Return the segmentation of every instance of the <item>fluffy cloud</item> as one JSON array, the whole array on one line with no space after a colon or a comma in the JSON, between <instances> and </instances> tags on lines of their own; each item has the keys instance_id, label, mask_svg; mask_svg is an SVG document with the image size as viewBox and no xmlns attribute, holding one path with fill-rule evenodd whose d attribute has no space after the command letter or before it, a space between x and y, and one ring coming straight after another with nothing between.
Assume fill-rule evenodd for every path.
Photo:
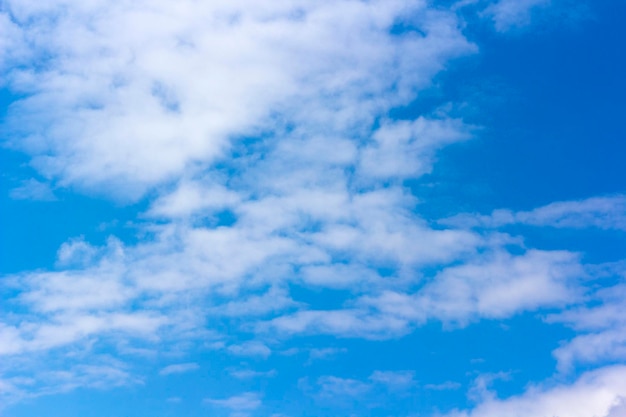
<instances>
[{"instance_id":1,"label":"fluffy cloud","mask_svg":"<svg viewBox=\"0 0 626 417\"><path fill-rule=\"evenodd\" d=\"M94 188L134 199L154 185L177 178L195 166L211 163L228 155L237 138L261 136L269 129L274 133L294 123L308 132L342 133L371 125L374 119L393 106L408 103L417 88L424 87L449 59L474 50L460 32L453 15L429 9L425 2L387 1L363 2L347 0L338 3L290 0L252 5L239 1L199 3L189 0L175 3L128 0L114 3L103 1L52 1L43 6L33 2L7 1L1 26L25 42L7 45L9 86L27 97L13 104L9 124L13 145L33 155L33 164L47 176L69 185ZM399 21L417 29L394 35L389 29Z\"/></svg>"},{"instance_id":2,"label":"fluffy cloud","mask_svg":"<svg viewBox=\"0 0 626 417\"><path fill-rule=\"evenodd\" d=\"M386 289L377 295L366 295L355 301L353 307L336 310L305 310L273 319L260 327L265 330L272 329L286 334L301 333L322 333L348 337L387 338L405 334L413 328L433 319L454 325L465 325L480 318L499 319L507 318L524 311L533 311L541 308L573 305L583 297L580 279L586 275L576 254L560 251L553 252L532 250L522 255L513 255L499 250L473 259L463 265L446 267L415 293L405 293Z\"/></svg>"},{"instance_id":3,"label":"fluffy cloud","mask_svg":"<svg viewBox=\"0 0 626 417\"><path fill-rule=\"evenodd\" d=\"M570 385L558 385L551 387L545 387L537 386L529 388L527 392L520 396L501 400L493 398L488 398L471 411L457 412L446 415L450 417L498 417L503 416L528 417L617 417L623 415L626 393L626 368L621 366L598 369L584 374L574 383Z\"/></svg>"}]
</instances>

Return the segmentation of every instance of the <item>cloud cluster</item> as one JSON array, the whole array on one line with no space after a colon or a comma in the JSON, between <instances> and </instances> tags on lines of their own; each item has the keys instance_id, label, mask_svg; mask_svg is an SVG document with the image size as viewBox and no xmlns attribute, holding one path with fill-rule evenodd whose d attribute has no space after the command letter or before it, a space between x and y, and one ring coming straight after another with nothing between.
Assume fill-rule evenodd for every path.
<instances>
[{"instance_id":1,"label":"cloud cluster","mask_svg":"<svg viewBox=\"0 0 626 417\"><path fill-rule=\"evenodd\" d=\"M3 355L52 355L60 349L81 349L85 346L112 346L120 352L141 349L144 344L213 337L205 318L215 316L254 332L254 318L303 308L308 300L292 300L288 287L358 288L365 294L390 285L420 265L445 263L472 252L482 239L470 231L434 230L411 211L416 202L401 181L429 172L439 148L471 137L469 126L442 113L409 120L391 120L388 111L410 102L451 59L476 51L461 32L457 16L421 1L325 2L289 0L251 5L247 2L79 1L60 0L47 3L8 1L1 8L5 86L17 94L2 128L8 145L32 155L32 165L58 187L72 187L132 201L152 192L149 207L144 214L143 240L129 246L112 237L105 246L95 247L81 240L71 240L59 250L58 270L26 272L9 278L8 301L19 314L3 314L0 337ZM271 352L265 344L247 339L218 342L229 354L266 357ZM381 267L394 271L389 278L380 274Z\"/></svg>"},{"instance_id":2,"label":"cloud cluster","mask_svg":"<svg viewBox=\"0 0 626 417\"><path fill-rule=\"evenodd\" d=\"M618 284L601 288L590 295L586 304L547 317L550 322L562 323L573 328L577 332L577 336L563 344L553 352L555 357L558 361L558 369L563 372L570 372L574 370L577 364L587 365L592 364L621 363L626 357L626 287L623 282L626 275L623 264L613 265L611 269L617 269L612 277Z\"/></svg>"},{"instance_id":3,"label":"cloud cluster","mask_svg":"<svg viewBox=\"0 0 626 417\"><path fill-rule=\"evenodd\" d=\"M230 149L244 138L273 135L294 125L308 134L323 133L328 136L364 131L391 107L409 103L418 88L424 87L449 59L475 50L459 30L454 15L428 8L426 3L396 0L365 2L346 0L340 2L289 0L252 5L241 1L181 2L127 0L118 2L96 1L84 2L59 0L40 5L35 2L7 1L2 13L3 31L8 32L4 63L8 87L26 96L11 105L7 130L13 146L33 155L33 163L42 173L64 185L75 185L134 199L155 185L175 179L189 171L228 157ZM390 30L398 23L410 29L396 35Z\"/></svg>"},{"instance_id":4,"label":"cloud cluster","mask_svg":"<svg viewBox=\"0 0 626 417\"><path fill-rule=\"evenodd\" d=\"M9 308L0 312L0 355L31 365L18 369L0 368L0 399L47 393L53 383L68 390L78 386L117 385L135 382L123 361L96 353L104 350L120 357L154 349L184 351L195 343L237 358L264 360L272 356L274 345L295 334L381 339L401 336L434 319L451 326L464 326L481 319L506 319L522 312L578 305L552 318L586 332L555 352L562 369L609 354L622 359L624 323L614 314L624 303L601 292L594 295L602 306L583 306L586 291L581 279L589 274L577 253L526 248L518 238L492 230L510 224L624 230L624 196L556 203L527 212L498 211L489 216L462 215L433 224L415 214L419 200L404 181L430 173L441 148L472 138L473 127L441 110L403 121L390 116L392 109L412 103L452 59L477 51L463 35L458 15L424 1L325 1L281 0L269 2L220 1L58 0L46 2L7 0L0 10L0 50L5 87L19 94L2 128L10 146L32 155L32 165L56 187L72 187L127 201L147 199L138 243L125 243L113 237L100 247L72 238L59 249L57 267L3 277L2 290ZM624 393L622 367L590 373L570 387L531 391L524 397L502 401L493 399L460 416L487 417L518 407L528 416L569 411L561 401L585 392L590 402L586 410L608 417ZM320 396L358 396L379 388L400 391L414 385L413 372L373 372L367 382L330 376L319 377L315 388ZM227 398L207 398L204 403L244 416L262 407L260 395L250 392ZM501 1L488 8L499 28L508 25L540 1ZM53 198L49 186L33 180L13 191L16 198ZM160 369L163 376L196 370L196 362L182 362ZM311 349L310 360L327 357L343 350ZM240 379L273 374L252 370L231 372ZM311 294L323 290L338 294L322 303ZM455 388L453 381L430 389Z\"/></svg>"},{"instance_id":5,"label":"cloud cluster","mask_svg":"<svg viewBox=\"0 0 626 417\"><path fill-rule=\"evenodd\" d=\"M353 337L386 338L405 334L416 326L423 324L428 320L439 320L452 325L464 325L479 318L496 319L508 318L522 311L532 311L540 308L566 306L579 300L582 295L579 280L584 274L577 255L567 252L550 252L533 250L521 255L513 255L500 251L477 256L463 265L444 268L414 294L390 290L385 290L375 295L365 295L354 302L354 307L338 310L301 311L274 319L268 324L273 328L286 333L321 333Z\"/></svg>"},{"instance_id":6,"label":"cloud cluster","mask_svg":"<svg viewBox=\"0 0 626 417\"><path fill-rule=\"evenodd\" d=\"M494 398L488 399L469 412L453 412L446 417L496 417L500 416L533 417L617 417L623 415L626 396L626 369L622 366L615 366L601 369L583 374L577 381L570 385L563 384L550 387L544 387L538 386L529 388L523 395L503 400Z\"/></svg>"}]
</instances>

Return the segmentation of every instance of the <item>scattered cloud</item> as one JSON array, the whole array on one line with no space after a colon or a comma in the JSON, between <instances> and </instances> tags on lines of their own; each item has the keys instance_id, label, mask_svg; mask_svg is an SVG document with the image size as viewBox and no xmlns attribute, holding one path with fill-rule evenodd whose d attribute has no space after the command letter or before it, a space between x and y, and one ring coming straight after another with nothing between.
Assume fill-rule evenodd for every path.
<instances>
[{"instance_id":1,"label":"scattered cloud","mask_svg":"<svg viewBox=\"0 0 626 417\"><path fill-rule=\"evenodd\" d=\"M261 396L257 393L252 392L249 392L223 399L216 399L208 398L204 399L204 402L217 407L229 409L233 415L241 416L260 408L262 404Z\"/></svg>"},{"instance_id":2,"label":"scattered cloud","mask_svg":"<svg viewBox=\"0 0 626 417\"><path fill-rule=\"evenodd\" d=\"M497 417L507 415L513 415L521 417L553 416L582 417L596 416L601 417L617 417L623 414L626 395L626 369L622 366L614 366L600 369L583 374L577 381L570 385L557 385L550 387L532 386L523 395L506 399L499 399L488 397L471 411L458 411L445 415L449 417Z\"/></svg>"},{"instance_id":3,"label":"scattered cloud","mask_svg":"<svg viewBox=\"0 0 626 417\"><path fill-rule=\"evenodd\" d=\"M622 195L607 197L597 197L576 201L557 202L529 211L513 212L509 210L496 210L490 215L483 215L461 214L441 221L441 223L451 226L466 227L496 228L513 224L521 224L533 226L580 229L585 228L596 228L606 230L626 230L626 198Z\"/></svg>"},{"instance_id":4,"label":"scattered cloud","mask_svg":"<svg viewBox=\"0 0 626 417\"><path fill-rule=\"evenodd\" d=\"M323 125L333 136L359 125L366 126L392 106L409 103L417 89L426 86L449 59L476 51L458 29L454 15L428 8L425 2L381 1L363 3L344 0L339 3L284 1L250 7L248 3L220 1L202 4L189 0L178 2L176 8L166 1L151 2L149 8L127 2L115 3L99 0L86 3L76 1L52 3L47 7L10 0L2 13L5 29L11 33L4 65L9 86L27 96L12 105L8 120L12 145L33 155L33 165L47 176L58 178L60 183L111 193L122 198L135 199L154 186L183 176L191 165L219 161L236 145L236 138L286 129L276 114L315 135ZM170 206L156 206L152 213L163 215L181 214L211 205L215 195L187 186L165 200ZM389 30L399 16L410 16L410 25L422 29L395 36Z\"/></svg>"},{"instance_id":5,"label":"scattered cloud","mask_svg":"<svg viewBox=\"0 0 626 417\"><path fill-rule=\"evenodd\" d=\"M571 327L577 331L577 335L552 352L558 361L558 369L562 372L570 372L574 370L576 364L603 364L623 361L626 357L626 286L620 283L614 286L608 286L590 295L589 300L590 304L585 306L577 306L559 313L548 316L548 321L554 323L562 323Z\"/></svg>"},{"instance_id":6,"label":"scattered cloud","mask_svg":"<svg viewBox=\"0 0 626 417\"><path fill-rule=\"evenodd\" d=\"M50 184L33 179L25 181L18 187L11 190L9 195L12 199L19 200L51 201L55 201L57 199L50 185Z\"/></svg>"},{"instance_id":7,"label":"scattered cloud","mask_svg":"<svg viewBox=\"0 0 626 417\"><path fill-rule=\"evenodd\" d=\"M323 376L318 379L317 383L319 387L319 391L318 395L325 398L332 398L349 397L360 398L370 390L372 387L368 384L359 380L343 378L332 376Z\"/></svg>"},{"instance_id":8,"label":"scattered cloud","mask_svg":"<svg viewBox=\"0 0 626 417\"><path fill-rule=\"evenodd\" d=\"M229 371L229 374L235 378L240 379L247 380L245 379L262 378L274 377L277 375L277 371L273 369L268 371L257 371L249 369L235 369Z\"/></svg>"},{"instance_id":9,"label":"scattered cloud","mask_svg":"<svg viewBox=\"0 0 626 417\"><path fill-rule=\"evenodd\" d=\"M196 363L181 363L179 364L175 364L169 365L163 368L159 372L159 374L164 376L173 374L177 374L191 372L199 369L199 365Z\"/></svg>"},{"instance_id":10,"label":"scattered cloud","mask_svg":"<svg viewBox=\"0 0 626 417\"><path fill-rule=\"evenodd\" d=\"M524 25L529 23L532 13L535 8L548 6L552 0L500 0L487 7L485 11L487 15L491 16L494 22L496 30L501 31L505 31L513 27Z\"/></svg>"},{"instance_id":11,"label":"scattered cloud","mask_svg":"<svg viewBox=\"0 0 626 417\"><path fill-rule=\"evenodd\" d=\"M238 356L257 357L266 358L272 354L271 350L263 343L254 341L250 341L239 345L232 345L227 348L228 352L234 355Z\"/></svg>"},{"instance_id":12,"label":"scattered cloud","mask_svg":"<svg viewBox=\"0 0 626 417\"><path fill-rule=\"evenodd\" d=\"M170 348L180 354L198 341L204 348L222 350L238 359L268 359L285 337L302 334L373 339L398 338L433 320L460 327L481 319L505 319L530 310L565 308L547 320L572 326L579 334L553 352L560 370L626 358L624 288L615 286L622 298L588 290L589 271L575 252L525 248L516 237L490 231L511 224L561 228L626 230L626 197L620 195L554 203L528 211L495 210L491 215L461 214L432 225L415 212L420 202L407 183L432 172L440 149L472 138L475 128L443 108L408 119L391 119L392 110L408 106L455 59L478 51L462 32L465 24L455 10L399 0L312 2L293 0L253 3L241 1L90 1L66 0L46 3L7 0L0 11L0 67L4 74L2 86L16 94L3 125L4 145L25 152L46 183L31 178L10 192L11 199L55 200L52 184L73 191L95 193L126 202L144 201L138 242L128 244L112 236L100 246L78 237L60 246L55 267L1 277L7 310L0 313L0 356L21 366L8 377L0 370L0 400L6 402L83 387L105 388L140 383L121 356ZM619 366L587 373L572 385L533 387L521 396L502 401L489 393L487 377L475 381L476 409L450 414L463 417L520 416L614 417L624 409L626 371ZM414 371L375 371L363 379L325 375L315 379L313 394L321 398L360 398L382 392L398 394L416 385ZM547 0L499 0L483 8L500 32L525 23ZM259 393L248 392L230 397L204 399L205 403L243 417L263 406ZM231 369L229 375L241 380L277 375L275 370ZM160 376L199 370L194 361L163 366ZM344 353L345 348L309 348L309 362ZM424 385L429 390L457 390L458 382ZM585 305L587 295L598 304Z\"/></svg>"},{"instance_id":13,"label":"scattered cloud","mask_svg":"<svg viewBox=\"0 0 626 417\"><path fill-rule=\"evenodd\" d=\"M400 390L405 389L411 386L415 383L414 378L414 371L376 371L368 378L373 382L384 385L393 390Z\"/></svg>"},{"instance_id":14,"label":"scattered cloud","mask_svg":"<svg viewBox=\"0 0 626 417\"><path fill-rule=\"evenodd\" d=\"M442 383L436 384L428 384L424 385L424 388L428 390L440 391L451 390L456 390L460 388L461 384L457 382L451 381L447 381Z\"/></svg>"},{"instance_id":15,"label":"scattered cloud","mask_svg":"<svg viewBox=\"0 0 626 417\"><path fill-rule=\"evenodd\" d=\"M416 293L404 293L388 290L376 295L366 295L357 300L354 307L337 310L305 310L273 319L259 326L263 330L274 330L285 334L314 333L330 334L345 337L360 337L380 339L400 336L432 319L455 325L465 325L480 318L497 319L507 318L524 311L532 311L540 308L565 306L575 304L582 296L582 289L579 283L586 275L577 254L561 251L542 251L532 250L520 255L515 255L499 250L491 253L486 253L464 264L444 268Z\"/></svg>"},{"instance_id":16,"label":"scattered cloud","mask_svg":"<svg viewBox=\"0 0 626 417\"><path fill-rule=\"evenodd\" d=\"M346 348L312 348L309 352L309 362L316 360L325 359L329 359L334 357L340 354L345 353L348 351Z\"/></svg>"}]
</instances>

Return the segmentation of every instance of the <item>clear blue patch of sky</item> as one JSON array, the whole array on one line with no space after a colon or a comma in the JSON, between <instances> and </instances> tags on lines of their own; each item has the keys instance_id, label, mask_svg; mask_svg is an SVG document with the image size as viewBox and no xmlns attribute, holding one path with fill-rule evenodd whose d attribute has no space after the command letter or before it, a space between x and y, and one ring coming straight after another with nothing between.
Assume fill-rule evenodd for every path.
<instances>
[{"instance_id":1,"label":"clear blue patch of sky","mask_svg":"<svg viewBox=\"0 0 626 417\"><path fill-rule=\"evenodd\" d=\"M479 54L459 60L437 79L436 86L412 106L396 113L400 117L411 117L448 102L457 103L457 113L468 122L482 127L471 141L451 146L442 151L432 174L410 184L426 204L419 209L434 217L449 215L459 211L475 211L488 212L495 208L528 209L555 201L584 198L626 191L626 165L622 162L626 151L626 124L622 122L626 109L626 50L623 45L626 34L623 18L626 14L626 2L597 2L592 9L592 16L567 25L552 24L549 28L534 25L521 33L500 35L480 28L469 34L480 48Z\"/></svg>"},{"instance_id":2,"label":"clear blue patch of sky","mask_svg":"<svg viewBox=\"0 0 626 417\"><path fill-rule=\"evenodd\" d=\"M0 180L0 274L8 274L28 270L53 267L59 247L71 238L83 237L87 241L96 245L103 244L108 236L114 235L130 243L135 239L137 230L135 226L137 213L143 207L118 205L107 200L78 194L66 189L55 190L57 201L44 201L13 199L10 195L11 191L21 185L21 180L30 176L37 178L34 171L28 167L28 157L6 149L0 151L0 158L3 168Z\"/></svg>"}]
</instances>

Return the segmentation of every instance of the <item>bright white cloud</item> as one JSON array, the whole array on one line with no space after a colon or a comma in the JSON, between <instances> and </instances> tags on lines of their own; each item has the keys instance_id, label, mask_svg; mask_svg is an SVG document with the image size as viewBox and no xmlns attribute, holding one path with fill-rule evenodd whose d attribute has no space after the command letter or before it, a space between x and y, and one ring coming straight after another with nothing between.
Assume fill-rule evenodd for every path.
<instances>
[{"instance_id":1,"label":"bright white cloud","mask_svg":"<svg viewBox=\"0 0 626 417\"><path fill-rule=\"evenodd\" d=\"M369 126L378 115L395 105L405 104L414 97L415 89L425 86L448 59L474 50L461 34L452 15L428 9L426 2L388 1L360 2L355 1L325 2L289 0L251 5L247 2L151 2L126 0L121 2L93 1L54 1L42 7L33 2L6 1L3 30L15 32L26 41L7 52L18 65L7 76L11 87L27 94L26 98L15 104L12 111L13 145L32 154L36 168L65 184L94 188L129 198L138 197L146 188L179 177L194 165L209 163L227 155L236 137L258 135L269 129L274 132L285 128L279 120L306 128L308 132L340 133L358 126ZM423 31L392 35L389 30L400 18ZM6 13L10 13L15 25L10 24Z\"/></svg>"},{"instance_id":2,"label":"bright white cloud","mask_svg":"<svg viewBox=\"0 0 626 417\"><path fill-rule=\"evenodd\" d=\"M558 362L558 369L563 372L571 372L577 364L594 364L612 362L620 362L626 359L626 287L623 283L597 291L590 296L592 305L576 307L548 317L549 322L563 323L575 329L578 333L572 340L568 341L554 351L554 355Z\"/></svg>"},{"instance_id":3,"label":"bright white cloud","mask_svg":"<svg viewBox=\"0 0 626 417\"><path fill-rule=\"evenodd\" d=\"M333 358L338 355L343 353L347 353L347 349L343 348L312 348L309 352L309 362L312 362L313 360Z\"/></svg>"},{"instance_id":4,"label":"bright white cloud","mask_svg":"<svg viewBox=\"0 0 626 417\"><path fill-rule=\"evenodd\" d=\"M257 371L249 369L240 369L238 370L229 370L229 374L235 378L240 379L247 380L245 379L262 378L273 377L277 375L277 370L263 371Z\"/></svg>"},{"instance_id":5,"label":"bright white cloud","mask_svg":"<svg viewBox=\"0 0 626 417\"><path fill-rule=\"evenodd\" d=\"M623 415L626 393L626 368L621 366L601 368L601 369L583 374L577 381L570 385L558 385L550 387L532 386L521 396L504 399L488 398L471 411L453 412L447 417L499 417L504 416L527 417L617 417Z\"/></svg>"}]
</instances>

